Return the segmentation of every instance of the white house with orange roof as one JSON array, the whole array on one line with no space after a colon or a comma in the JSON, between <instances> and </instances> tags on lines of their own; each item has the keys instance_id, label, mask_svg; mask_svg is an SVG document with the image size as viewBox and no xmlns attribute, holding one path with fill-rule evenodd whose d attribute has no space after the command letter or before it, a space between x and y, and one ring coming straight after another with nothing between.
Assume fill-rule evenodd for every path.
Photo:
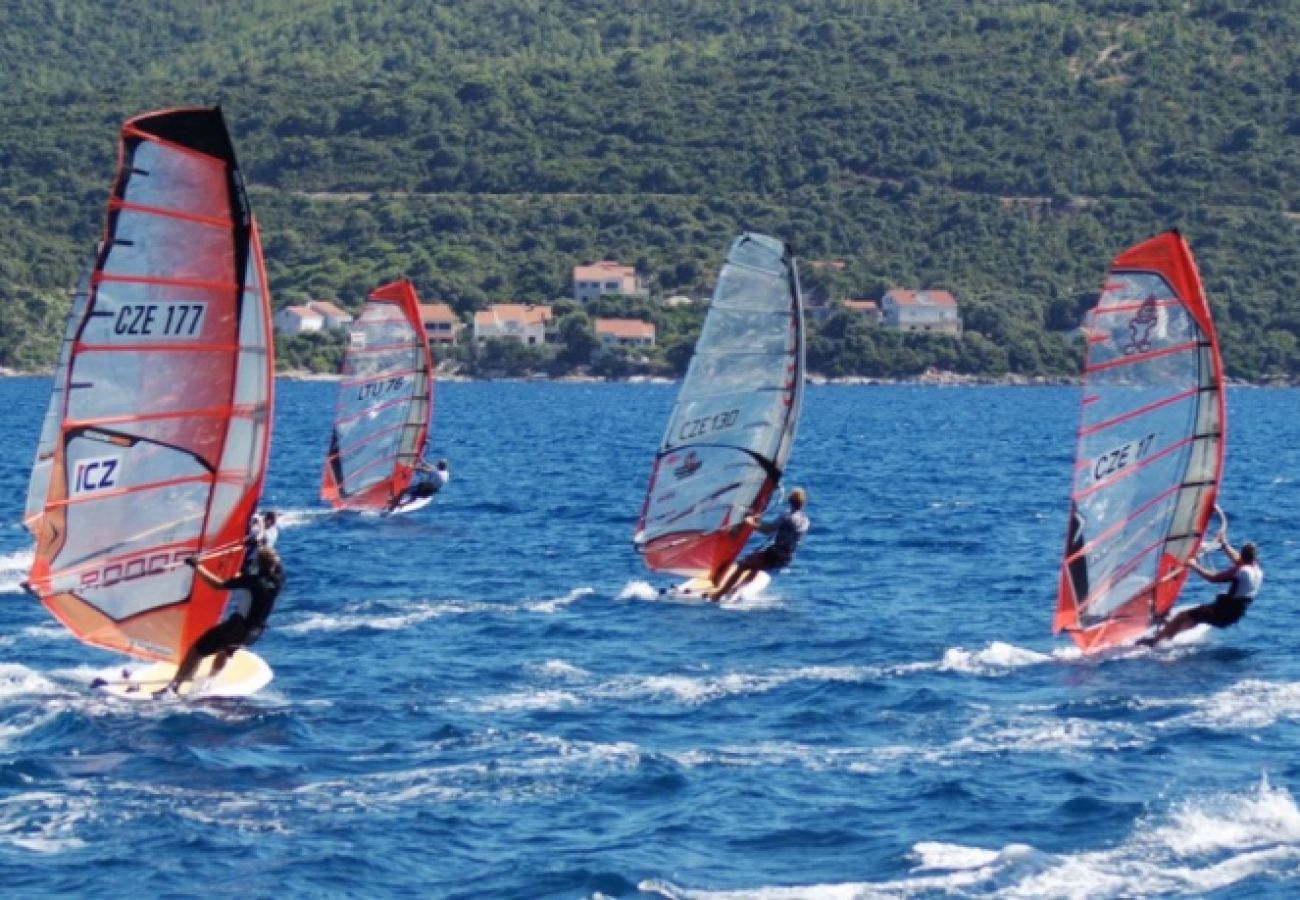
<instances>
[{"instance_id":1,"label":"white house with orange roof","mask_svg":"<svg viewBox=\"0 0 1300 900\"><path fill-rule=\"evenodd\" d=\"M459 322L454 312L448 304L442 303L432 303L430 304L420 304L420 315L430 344L452 345L456 343L459 330Z\"/></svg>"},{"instance_id":2,"label":"white house with orange roof","mask_svg":"<svg viewBox=\"0 0 1300 900\"><path fill-rule=\"evenodd\" d=\"M311 301L305 306L312 311L320 315L323 320L323 328L330 329L346 327L351 324L354 318L353 316L330 301Z\"/></svg>"},{"instance_id":3,"label":"white house with orange roof","mask_svg":"<svg viewBox=\"0 0 1300 900\"><path fill-rule=\"evenodd\" d=\"M594 319L594 329L598 338L603 346L653 347L655 343L656 329L654 324L637 319L615 318L598 318Z\"/></svg>"},{"instance_id":4,"label":"white house with orange roof","mask_svg":"<svg viewBox=\"0 0 1300 900\"><path fill-rule=\"evenodd\" d=\"M649 291L633 266L625 266L615 261L603 260L593 263L575 266L573 270L573 297L584 304L603 295L647 296Z\"/></svg>"},{"instance_id":5,"label":"white house with orange roof","mask_svg":"<svg viewBox=\"0 0 1300 900\"><path fill-rule=\"evenodd\" d=\"M866 317L870 323L877 324L881 322L883 314L879 303L873 300L853 299L846 299L841 301L841 306L846 310L857 313Z\"/></svg>"},{"instance_id":6,"label":"white house with orange roof","mask_svg":"<svg viewBox=\"0 0 1300 900\"><path fill-rule=\"evenodd\" d=\"M929 332L957 335L961 334L962 324L956 299L950 292L943 290L915 290L891 289L882 298L880 303L884 327L895 330Z\"/></svg>"},{"instance_id":7,"label":"white house with orange roof","mask_svg":"<svg viewBox=\"0 0 1300 900\"><path fill-rule=\"evenodd\" d=\"M510 339L529 346L544 344L553 327L552 307L545 305L521 304L493 304L486 309L475 312L473 327L475 341L479 343L495 338Z\"/></svg>"},{"instance_id":8,"label":"white house with orange roof","mask_svg":"<svg viewBox=\"0 0 1300 900\"><path fill-rule=\"evenodd\" d=\"M307 306L298 305L285 306L273 318L273 325L276 332L288 335L293 335L308 332L320 331L324 325L324 317Z\"/></svg>"}]
</instances>

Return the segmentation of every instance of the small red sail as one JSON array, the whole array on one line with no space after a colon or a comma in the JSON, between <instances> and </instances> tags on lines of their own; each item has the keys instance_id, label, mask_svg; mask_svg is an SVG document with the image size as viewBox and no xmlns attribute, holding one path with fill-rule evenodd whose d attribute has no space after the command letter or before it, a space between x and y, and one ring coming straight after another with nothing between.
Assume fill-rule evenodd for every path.
<instances>
[{"instance_id":1,"label":"small red sail","mask_svg":"<svg viewBox=\"0 0 1300 900\"><path fill-rule=\"evenodd\" d=\"M724 265L692 360L655 460L634 541L649 569L711 579L725 571L742 551L753 529L742 523L746 515L763 512L775 491L793 444L803 393L804 339L802 308L795 260L784 242L758 234L743 234L734 241Z\"/></svg>"},{"instance_id":2,"label":"small red sail","mask_svg":"<svg viewBox=\"0 0 1300 900\"><path fill-rule=\"evenodd\" d=\"M1060 573L1054 632L1066 631L1084 651L1095 651L1127 643L1142 635L1172 608L1186 578L1185 564L1196 555L1213 512L1223 467L1225 423L1222 362L1210 312L1190 250L1178 232L1168 232L1129 249L1113 261L1098 302L1084 325L1087 347L1067 541Z\"/></svg>"},{"instance_id":3,"label":"small red sail","mask_svg":"<svg viewBox=\"0 0 1300 900\"><path fill-rule=\"evenodd\" d=\"M268 295L259 238L221 110L195 108L150 113L128 120L121 131L118 164L83 315L70 348L64 401L29 586L64 625L83 641L147 659L178 661L198 637L220 620L229 596L196 578L183 560L196 555L219 577L230 577L240 569L248 523L261 494L272 422L273 366Z\"/></svg>"},{"instance_id":4,"label":"small red sail","mask_svg":"<svg viewBox=\"0 0 1300 900\"><path fill-rule=\"evenodd\" d=\"M411 482L425 447L431 416L433 365L414 287L407 279L377 287L350 328L349 346L343 364L332 437L323 472L321 497L337 509L386 511Z\"/></svg>"}]
</instances>

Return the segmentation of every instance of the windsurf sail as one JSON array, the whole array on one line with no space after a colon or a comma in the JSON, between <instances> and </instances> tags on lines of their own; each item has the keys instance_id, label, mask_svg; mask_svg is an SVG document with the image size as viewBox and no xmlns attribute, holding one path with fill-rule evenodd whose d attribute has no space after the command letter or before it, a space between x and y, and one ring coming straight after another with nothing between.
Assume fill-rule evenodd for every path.
<instances>
[{"instance_id":1,"label":"windsurf sail","mask_svg":"<svg viewBox=\"0 0 1300 900\"><path fill-rule=\"evenodd\" d=\"M49 481L28 587L80 640L143 658L177 662L198 637L220 620L229 595L197 578L183 561L197 555L218 578L232 577L240 568L249 521L260 496L271 430L273 394L269 304L260 243L221 110L194 108L149 113L126 121L121 132L103 239L91 274L85 311L74 331Z\"/></svg>"},{"instance_id":2,"label":"windsurf sail","mask_svg":"<svg viewBox=\"0 0 1300 900\"><path fill-rule=\"evenodd\" d=\"M774 492L790 454L800 413L804 378L804 325L796 262L786 244L772 237L745 233L733 242L719 277L707 316L657 454L634 541L650 569L717 581L740 553L752 530L743 520L749 514L762 514Z\"/></svg>"},{"instance_id":3,"label":"windsurf sail","mask_svg":"<svg viewBox=\"0 0 1300 900\"><path fill-rule=\"evenodd\" d=\"M29 487L23 520L24 524L34 536L38 534L39 521L46 503L54 452L62 419L67 369L77 329L85 312L95 257L91 256L73 293L57 364L53 377L50 398L40 434L35 458L29 482Z\"/></svg>"},{"instance_id":4,"label":"windsurf sail","mask_svg":"<svg viewBox=\"0 0 1300 900\"><path fill-rule=\"evenodd\" d=\"M335 423L323 473L321 496L336 509L386 510L411 482L425 447L431 416L433 365L414 287L410 281L403 280L377 287L352 325L336 404Z\"/></svg>"},{"instance_id":5,"label":"windsurf sail","mask_svg":"<svg viewBox=\"0 0 1300 900\"><path fill-rule=\"evenodd\" d=\"M1166 615L1174 604L1186 578L1185 564L1196 555L1213 513L1223 465L1225 418L1222 363L1210 312L1190 249L1177 232L1168 232L1129 249L1113 261L1098 302L1084 324L1087 346L1070 513L1053 631L1066 631L1085 652L1130 642Z\"/></svg>"}]
</instances>

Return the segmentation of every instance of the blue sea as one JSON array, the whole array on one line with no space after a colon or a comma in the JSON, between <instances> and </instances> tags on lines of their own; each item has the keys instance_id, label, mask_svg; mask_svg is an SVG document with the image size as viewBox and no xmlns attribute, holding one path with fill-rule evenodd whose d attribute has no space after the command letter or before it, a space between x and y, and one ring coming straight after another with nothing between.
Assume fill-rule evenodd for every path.
<instances>
[{"instance_id":1,"label":"blue sea","mask_svg":"<svg viewBox=\"0 0 1300 900\"><path fill-rule=\"evenodd\" d=\"M1259 600L1239 626L1165 647L1087 658L1048 633L1065 530L1078 395L1074 387L811 386L786 482L807 487L812 528L794 565L753 601L725 607L662 600L630 544L648 473L677 387L648 384L459 383L438 386L433 451L450 459L453 480L430 508L398 519L329 513L316 497L336 385L280 381L266 505L281 511L288 584L258 651L277 672L272 686L248 701L131 703L90 693L89 677L121 658L77 643L19 588L32 554L18 520L49 379L0 379L0 855L4 897L139 896L537 898L1292 897L1300 886L1300 661L1297 657L1297 480L1300 476L1300 391L1232 389L1224 503L1235 541L1256 540L1267 575ZM1184 600L1209 600L1212 589L1193 578Z\"/></svg>"}]
</instances>

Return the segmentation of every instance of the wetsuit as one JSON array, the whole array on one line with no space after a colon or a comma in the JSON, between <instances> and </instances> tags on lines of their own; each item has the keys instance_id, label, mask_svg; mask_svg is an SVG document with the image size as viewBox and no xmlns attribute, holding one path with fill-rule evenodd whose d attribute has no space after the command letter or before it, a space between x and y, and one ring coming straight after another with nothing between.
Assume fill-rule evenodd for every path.
<instances>
[{"instance_id":1,"label":"wetsuit","mask_svg":"<svg viewBox=\"0 0 1300 900\"><path fill-rule=\"evenodd\" d=\"M760 570L766 571L786 568L792 561L799 543L810 527L810 521L802 510L792 510L783 514L774 525L762 530L770 530L774 532L774 537L768 545L746 556L737 564L739 569Z\"/></svg>"},{"instance_id":2,"label":"wetsuit","mask_svg":"<svg viewBox=\"0 0 1300 900\"><path fill-rule=\"evenodd\" d=\"M1257 563L1238 565L1228 591L1217 596L1214 602L1193 608L1189 612L1190 620L1197 624L1206 624L1219 628L1229 627L1240 620L1253 600L1262 582L1263 574Z\"/></svg>"},{"instance_id":3,"label":"wetsuit","mask_svg":"<svg viewBox=\"0 0 1300 900\"><path fill-rule=\"evenodd\" d=\"M258 573L244 573L221 583L221 588L228 591L245 590L251 599L247 611L236 612L206 632L193 644L178 668L174 681L180 683L189 679L200 660L213 654L252 645L260 638L284 580L282 571Z\"/></svg>"}]
</instances>

